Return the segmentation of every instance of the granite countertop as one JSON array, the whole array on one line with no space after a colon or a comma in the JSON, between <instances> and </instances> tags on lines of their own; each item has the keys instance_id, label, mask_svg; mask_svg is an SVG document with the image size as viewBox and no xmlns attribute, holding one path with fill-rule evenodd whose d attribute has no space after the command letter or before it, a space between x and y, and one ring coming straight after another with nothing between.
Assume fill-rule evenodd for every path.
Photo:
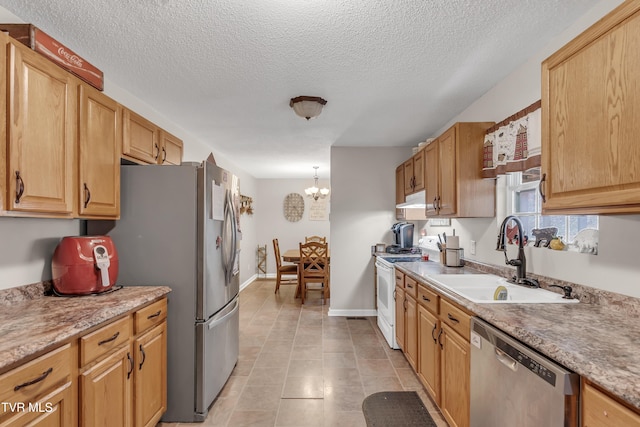
<instances>
[{"instance_id":1,"label":"granite countertop","mask_svg":"<svg viewBox=\"0 0 640 427\"><path fill-rule=\"evenodd\" d=\"M41 293L31 293L20 290L0 293L0 374L22 361L28 360L78 336L82 335L85 331L160 298L171 291L170 287L126 286L114 292L94 296L76 297L61 297L45 296Z\"/></svg>"},{"instance_id":2,"label":"granite countertop","mask_svg":"<svg viewBox=\"0 0 640 427\"><path fill-rule=\"evenodd\" d=\"M430 281L429 276L435 274L477 274L483 272L469 267L459 268L446 267L434 262L408 262L394 264L402 271L427 286L431 287L481 318L562 365L607 390L640 410L640 353L637 346L640 341L640 318L635 311L627 312L617 310L610 306L586 303L572 304L480 304L474 303Z\"/></svg>"}]
</instances>

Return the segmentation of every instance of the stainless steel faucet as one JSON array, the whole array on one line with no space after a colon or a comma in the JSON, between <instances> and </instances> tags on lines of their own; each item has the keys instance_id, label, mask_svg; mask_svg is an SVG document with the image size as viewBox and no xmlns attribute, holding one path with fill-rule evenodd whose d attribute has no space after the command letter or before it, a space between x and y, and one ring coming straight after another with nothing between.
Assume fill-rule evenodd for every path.
<instances>
[{"instance_id":1,"label":"stainless steel faucet","mask_svg":"<svg viewBox=\"0 0 640 427\"><path fill-rule=\"evenodd\" d=\"M506 265L516 266L516 276L513 277L511 281L518 284L534 287L540 287L537 280L528 278L526 276L526 260L524 252L524 235L522 223L516 216L510 215L505 218L500 226L496 250L504 251ZM509 259L506 250L506 229L507 225L510 221L514 221L518 229L518 255L517 259Z\"/></svg>"}]
</instances>

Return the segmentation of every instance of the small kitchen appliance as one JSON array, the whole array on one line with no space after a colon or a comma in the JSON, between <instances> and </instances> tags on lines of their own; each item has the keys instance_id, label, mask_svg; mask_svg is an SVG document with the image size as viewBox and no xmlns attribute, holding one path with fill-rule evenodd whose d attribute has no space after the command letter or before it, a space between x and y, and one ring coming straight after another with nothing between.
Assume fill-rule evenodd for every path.
<instances>
[{"instance_id":1,"label":"small kitchen appliance","mask_svg":"<svg viewBox=\"0 0 640 427\"><path fill-rule=\"evenodd\" d=\"M111 238L107 236L67 236L62 239L55 250L52 259L52 276L54 289L58 294L67 295L86 295L105 292L111 289L117 280L119 266L118 257L115 246Z\"/></svg>"},{"instance_id":2,"label":"small kitchen appliance","mask_svg":"<svg viewBox=\"0 0 640 427\"><path fill-rule=\"evenodd\" d=\"M411 248L413 245L413 241L414 225L410 223L401 222L399 223L395 223L391 228L394 234L394 243L401 248Z\"/></svg>"}]
</instances>

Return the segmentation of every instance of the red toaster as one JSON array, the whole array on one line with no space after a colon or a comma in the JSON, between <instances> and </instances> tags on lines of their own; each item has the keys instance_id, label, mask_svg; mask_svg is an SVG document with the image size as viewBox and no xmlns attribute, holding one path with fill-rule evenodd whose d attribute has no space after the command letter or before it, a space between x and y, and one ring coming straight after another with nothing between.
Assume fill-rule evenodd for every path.
<instances>
[{"instance_id":1,"label":"red toaster","mask_svg":"<svg viewBox=\"0 0 640 427\"><path fill-rule=\"evenodd\" d=\"M62 239L55 250L52 259L52 276L54 289L58 294L69 295L86 295L104 292L112 288L117 280L119 264L115 246L111 238L107 236L67 236Z\"/></svg>"}]
</instances>

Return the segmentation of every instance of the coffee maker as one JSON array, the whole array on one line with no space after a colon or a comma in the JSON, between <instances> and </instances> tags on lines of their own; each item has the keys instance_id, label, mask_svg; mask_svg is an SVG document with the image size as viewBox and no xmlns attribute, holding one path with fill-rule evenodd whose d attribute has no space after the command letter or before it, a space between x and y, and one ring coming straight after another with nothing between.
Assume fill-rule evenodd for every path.
<instances>
[{"instance_id":1,"label":"coffee maker","mask_svg":"<svg viewBox=\"0 0 640 427\"><path fill-rule=\"evenodd\" d=\"M400 222L394 224L391 228L394 234L394 243L393 248L397 249L397 252L410 252L413 245L414 224L404 222Z\"/></svg>"}]
</instances>

